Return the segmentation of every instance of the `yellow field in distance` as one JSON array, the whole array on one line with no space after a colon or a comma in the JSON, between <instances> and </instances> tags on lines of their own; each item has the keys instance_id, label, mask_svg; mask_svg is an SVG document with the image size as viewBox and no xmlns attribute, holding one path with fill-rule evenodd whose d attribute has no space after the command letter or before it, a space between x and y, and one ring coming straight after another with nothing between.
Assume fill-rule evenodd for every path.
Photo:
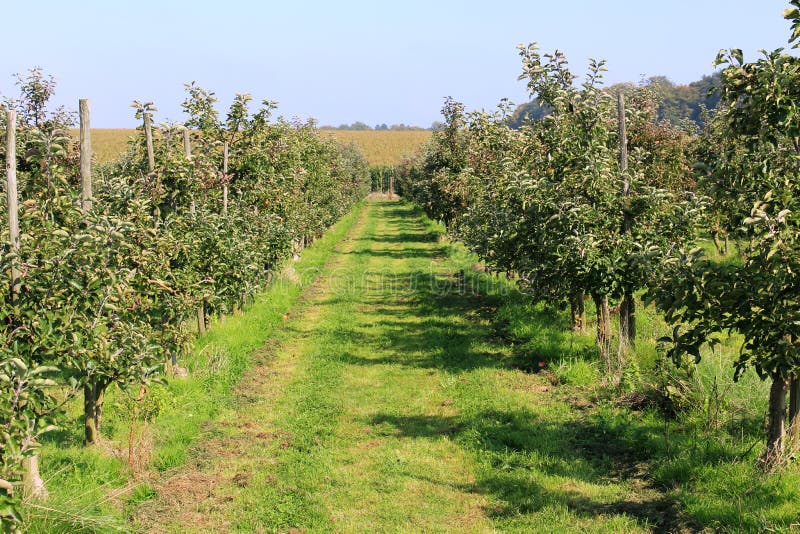
<instances>
[{"instance_id":1,"label":"yellow field in distance","mask_svg":"<svg viewBox=\"0 0 800 534\"><path fill-rule=\"evenodd\" d=\"M395 165L399 164L403 156L414 152L430 138L432 132L419 130L398 131L386 130L377 131L373 130L354 131L350 130L321 130L322 135L331 135L342 142L353 142L359 146L371 166L386 165Z\"/></svg>"},{"instance_id":2,"label":"yellow field in distance","mask_svg":"<svg viewBox=\"0 0 800 534\"><path fill-rule=\"evenodd\" d=\"M343 142L354 142L360 147L370 165L395 165L399 163L404 155L413 153L430 138L431 131L375 131L321 130L321 135L329 135ZM106 163L114 160L124 151L128 140L137 133L135 129L109 129L101 128L90 131L95 163ZM77 138L78 130L72 130L72 134Z\"/></svg>"},{"instance_id":3,"label":"yellow field in distance","mask_svg":"<svg viewBox=\"0 0 800 534\"><path fill-rule=\"evenodd\" d=\"M136 129L130 129L92 128L91 133L91 143L94 163L107 163L116 159L125 151L127 142L132 137L136 135ZM69 131L73 138L78 139L79 132L76 128Z\"/></svg>"}]
</instances>

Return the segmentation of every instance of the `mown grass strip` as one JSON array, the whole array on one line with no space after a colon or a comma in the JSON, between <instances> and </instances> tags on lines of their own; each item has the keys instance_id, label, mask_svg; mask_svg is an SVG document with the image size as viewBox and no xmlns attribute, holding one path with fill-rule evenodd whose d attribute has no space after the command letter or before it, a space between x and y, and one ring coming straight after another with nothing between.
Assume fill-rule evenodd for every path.
<instances>
[{"instance_id":1,"label":"mown grass strip","mask_svg":"<svg viewBox=\"0 0 800 534\"><path fill-rule=\"evenodd\" d=\"M338 419L346 407L338 396L343 384L344 356L353 350L354 340L351 330L355 303L360 299L360 288L349 285L363 269L364 258L347 255L363 246L359 240L373 231L376 221L372 216L373 206L369 206L365 220L337 249L337 255L327 266L317 288L313 291L281 337L278 358L295 358L297 370L285 385L285 393L276 399L276 403L259 406L260 410L251 415L251 420L263 425L262 429L284 437L262 451L250 465L258 471L255 482L237 495L229 514L240 532L249 532L260 528L284 530L299 525L312 531L331 530L330 515L317 497L325 490L334 462L330 455Z\"/></svg>"},{"instance_id":2,"label":"mown grass strip","mask_svg":"<svg viewBox=\"0 0 800 534\"><path fill-rule=\"evenodd\" d=\"M159 460L169 472L191 452L196 478L186 478L190 491L203 490L182 505L188 515L163 516L156 531L202 531L417 532L545 532L790 531L799 522L798 471L795 467L776 477L759 475L751 442L760 443L760 411L741 390L697 389L693 394L706 394L704 407L688 407L666 419L656 406L625 403L626 391L640 394L653 378L656 347L643 344L636 356L636 372L625 378L625 391L611 391L599 384L600 373L591 335L569 332L563 312L533 302L502 276L486 274L463 247L442 238L442 229L406 203L386 202L370 204L325 262L312 265L320 275L285 321L279 310L269 310L275 321L265 328L279 331L276 345L262 346L249 354L256 360L233 391L225 384L234 359L219 356L218 342L206 341L203 359L226 371L203 377L207 391L219 387L228 391L185 446L183 438L172 443L184 456L166 454ZM121 489L121 483L103 473L108 456L83 451L70 460L98 464L69 479L75 488L83 482ZM706 384L730 372L730 357L722 352L715 367L702 366L696 370ZM155 489L140 484L131 494L99 507L129 506L153 497ZM646 307L639 309L643 328L659 330L658 318ZM713 406L739 407L735 417L715 423ZM84 531L106 531L115 526L96 523ZM236 321L227 318L223 327L239 332ZM761 385L755 377L744 377L745 387ZM242 346L259 346L255 337Z\"/></svg>"},{"instance_id":3,"label":"mown grass strip","mask_svg":"<svg viewBox=\"0 0 800 534\"><path fill-rule=\"evenodd\" d=\"M708 425L708 410L690 409L665 423L662 413L651 407L629 407L620 401L620 392L603 389L591 336L569 332L562 312L533 302L503 277L483 273L463 247L441 238L442 229L405 203L383 203L370 206L371 220L333 260L330 269L353 284L326 280L284 332L276 360L294 368L273 383L279 391L265 407L237 420L242 429L263 420L258 431L271 435L265 444L248 443L239 429L224 438L237 437L247 461L230 465L226 475L233 482L246 471L253 475L238 489L231 484L216 498L221 509L207 508L226 520L232 531L306 531L553 532L627 532L715 530L757 532L769 528L788 532L797 520L797 470L772 478L758 476L747 439L759 439L758 423L745 414L740 438ZM637 358L637 373L651 373L656 348L645 344ZM643 307L640 316L644 328L660 329L657 318ZM640 387L649 377L626 376L626 387ZM729 373L724 361L714 373Z\"/></svg>"},{"instance_id":4,"label":"mown grass strip","mask_svg":"<svg viewBox=\"0 0 800 534\"><path fill-rule=\"evenodd\" d=\"M234 400L228 393L239 380L249 363L249 356L267 340L284 322L284 316L293 306L302 292L316 280L335 247L356 220L363 205L359 205L346 216L319 240L303 251L301 259L288 267L289 273L279 274L268 290L259 296L244 315L225 317L197 341L192 357L186 362L192 375L198 375L197 379L171 381L170 391L176 410L159 418L154 425L154 434L160 436L154 466L161 470L183 464L187 444L197 436L200 425Z\"/></svg>"},{"instance_id":5,"label":"mown grass strip","mask_svg":"<svg viewBox=\"0 0 800 534\"><path fill-rule=\"evenodd\" d=\"M165 386L153 386L142 402L135 402L140 391L113 390L108 397L104 433L111 438L102 447L87 449L82 446L77 402L69 413L77 422L64 426L63 430L48 436L41 450L42 471L52 495L46 506L27 507L26 531L47 533L126 531L131 529L125 518L142 501L156 495L149 480L148 470L164 471L184 465L191 446L197 439L205 423L230 404L233 398L231 391L250 364L250 356L284 321L283 317L295 303L300 295L318 276L334 248L357 218L364 205L359 204L320 239L303 251L301 260L287 267L288 274L279 277L239 316L229 316L215 322L206 335L198 339L193 350L181 363L189 368L190 376L184 379L168 380Z\"/></svg>"},{"instance_id":6,"label":"mown grass strip","mask_svg":"<svg viewBox=\"0 0 800 534\"><path fill-rule=\"evenodd\" d=\"M777 476L764 476L757 463L764 411L764 385L752 371L732 383L733 363L738 354L737 338L725 340L722 349L705 358L691 375L662 360L655 343L639 342L620 390L603 387L592 334L570 332L567 314L520 293L504 278L473 272L474 257L457 245L449 250L466 288L479 287L487 311L477 317L490 328L480 333L499 370L467 383L454 382L466 407L458 441L474 453L481 466L478 487L494 499L490 514L497 529L512 532L629 532L633 531L684 532L709 530L728 532L791 532L800 527L800 495L797 491L800 471L796 465ZM641 306L637 312L644 338L657 338L669 331L653 307ZM677 384L676 414L658 408L665 384ZM454 370L487 365L486 357L464 358L464 351L455 350ZM466 315L481 309L473 305Z\"/></svg>"},{"instance_id":7,"label":"mown grass strip","mask_svg":"<svg viewBox=\"0 0 800 534\"><path fill-rule=\"evenodd\" d=\"M607 466L574 450L576 436L584 427L567 404L549 396L546 378L509 368L512 352L504 339L494 339L493 314L509 297L507 281L484 275L470 275L473 259L458 246L439 240L439 229L404 203L378 203L371 208L373 218L337 271L347 280L359 280L346 291L330 291L341 284L329 283L312 304L314 321L300 314L283 351L293 354L297 371L276 404L252 419L269 418L269 426L260 430L286 437L253 453L254 479L247 487L235 493L228 513L238 531L412 531L455 532L584 530L633 532L648 530L648 519L632 517L616 506L637 490L623 481L607 478Z\"/></svg>"}]
</instances>

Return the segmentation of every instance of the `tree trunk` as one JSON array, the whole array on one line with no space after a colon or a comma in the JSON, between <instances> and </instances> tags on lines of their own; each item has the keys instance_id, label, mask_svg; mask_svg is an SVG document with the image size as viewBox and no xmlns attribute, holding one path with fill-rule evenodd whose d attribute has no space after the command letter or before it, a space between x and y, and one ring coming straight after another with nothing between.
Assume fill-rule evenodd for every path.
<instances>
[{"instance_id":1,"label":"tree trunk","mask_svg":"<svg viewBox=\"0 0 800 534\"><path fill-rule=\"evenodd\" d=\"M49 496L49 494L39 472L38 457L34 455L23 459L23 487L26 494L45 501Z\"/></svg>"},{"instance_id":2,"label":"tree trunk","mask_svg":"<svg viewBox=\"0 0 800 534\"><path fill-rule=\"evenodd\" d=\"M96 424L95 410L96 406L95 397L95 389L91 383L83 385L84 399L84 417L85 439L85 445L91 445L97 443L98 431Z\"/></svg>"},{"instance_id":3,"label":"tree trunk","mask_svg":"<svg viewBox=\"0 0 800 534\"><path fill-rule=\"evenodd\" d=\"M597 331L596 338L599 350L600 359L607 370L611 370L610 352L611 338L611 332L610 313L607 295L593 294L593 298L597 312Z\"/></svg>"},{"instance_id":4,"label":"tree trunk","mask_svg":"<svg viewBox=\"0 0 800 534\"><path fill-rule=\"evenodd\" d=\"M104 400L105 392L109 383L101 380L94 380L84 386L84 416L85 438L85 445L92 445L98 443L101 429Z\"/></svg>"},{"instance_id":5,"label":"tree trunk","mask_svg":"<svg viewBox=\"0 0 800 534\"><path fill-rule=\"evenodd\" d=\"M783 376L778 375L773 377L772 385L770 390L768 414L767 445L765 456L766 463L770 465L778 464L783 460L786 410L786 403L787 381Z\"/></svg>"},{"instance_id":6,"label":"tree trunk","mask_svg":"<svg viewBox=\"0 0 800 534\"><path fill-rule=\"evenodd\" d=\"M793 430L797 430L798 425L800 425L800 420L797 419L798 413L800 413L800 378L794 376L791 380L789 386L789 427Z\"/></svg>"},{"instance_id":7,"label":"tree trunk","mask_svg":"<svg viewBox=\"0 0 800 534\"><path fill-rule=\"evenodd\" d=\"M724 247L722 243L719 238L719 231L711 229L711 233L716 250L718 255L724 255Z\"/></svg>"},{"instance_id":8,"label":"tree trunk","mask_svg":"<svg viewBox=\"0 0 800 534\"><path fill-rule=\"evenodd\" d=\"M570 302L572 321L572 330L576 332L583 332L584 326L584 317L585 311L584 300L584 296L582 292L578 291L571 295Z\"/></svg>"},{"instance_id":9,"label":"tree trunk","mask_svg":"<svg viewBox=\"0 0 800 534\"><path fill-rule=\"evenodd\" d=\"M93 384L94 396L94 417L95 429L97 434L97 438L99 438L101 428L103 411L104 399L105 392L109 383L102 381L98 381Z\"/></svg>"},{"instance_id":10,"label":"tree trunk","mask_svg":"<svg viewBox=\"0 0 800 534\"><path fill-rule=\"evenodd\" d=\"M636 334L635 311L635 301L632 293L626 291L620 304L619 313L620 339L620 348L622 349L627 346L634 346Z\"/></svg>"}]
</instances>

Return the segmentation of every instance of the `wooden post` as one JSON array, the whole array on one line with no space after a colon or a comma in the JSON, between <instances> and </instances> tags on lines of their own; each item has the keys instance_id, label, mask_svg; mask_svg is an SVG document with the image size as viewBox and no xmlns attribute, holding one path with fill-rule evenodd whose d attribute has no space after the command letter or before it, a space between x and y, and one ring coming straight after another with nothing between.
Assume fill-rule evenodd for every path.
<instances>
[{"instance_id":1,"label":"wooden post","mask_svg":"<svg viewBox=\"0 0 800 534\"><path fill-rule=\"evenodd\" d=\"M793 376L789 383L789 395L790 399L789 408L789 424L791 429L796 432L800 431L800 420L798 420L798 414L800 414L800 378Z\"/></svg>"},{"instance_id":2,"label":"wooden post","mask_svg":"<svg viewBox=\"0 0 800 534\"><path fill-rule=\"evenodd\" d=\"M148 163L148 175L152 178L155 173L155 167L154 150L151 120L151 115L145 109L143 116L143 123L145 132ZM160 224L160 210L157 204L153 207L154 227L157 231Z\"/></svg>"},{"instance_id":3,"label":"wooden post","mask_svg":"<svg viewBox=\"0 0 800 534\"><path fill-rule=\"evenodd\" d=\"M91 157L90 130L90 116L89 103L87 99L79 99L80 138L80 164L81 186L81 209L85 215L92 207ZM96 392L94 386L91 382L83 385L84 401L84 439L86 445L95 444L98 440L98 421Z\"/></svg>"},{"instance_id":4,"label":"wooden post","mask_svg":"<svg viewBox=\"0 0 800 534\"><path fill-rule=\"evenodd\" d=\"M91 209L93 204L93 196L91 176L91 154L90 121L90 112L88 99L79 99L79 105L80 127L80 171L82 188L81 205L82 211L85 213Z\"/></svg>"},{"instance_id":5,"label":"wooden post","mask_svg":"<svg viewBox=\"0 0 800 534\"><path fill-rule=\"evenodd\" d=\"M575 332L583 332L584 328L585 306L584 295L582 291L575 291L570 297L570 302L572 321L572 330Z\"/></svg>"},{"instance_id":6,"label":"wooden post","mask_svg":"<svg viewBox=\"0 0 800 534\"><path fill-rule=\"evenodd\" d=\"M618 111L619 133L620 167L623 183L623 197L628 200L630 193L630 181L627 173L628 167L627 135L626 126L624 94L620 91L618 94ZM623 224L623 231L628 234L632 228L632 223L626 199L626 202Z\"/></svg>"},{"instance_id":7,"label":"wooden post","mask_svg":"<svg viewBox=\"0 0 800 534\"><path fill-rule=\"evenodd\" d=\"M201 335L205 334L206 330L205 323L204 302L201 301L199 306L197 309L197 314L198 334Z\"/></svg>"},{"instance_id":8,"label":"wooden post","mask_svg":"<svg viewBox=\"0 0 800 534\"><path fill-rule=\"evenodd\" d=\"M203 335L205 332L205 321L204 304L202 301L196 310L197 314L198 335ZM184 129L183 134L183 138L185 157L189 160L192 156L190 138L190 133L188 129ZM190 206L190 215L196 215L196 204L194 198L192 198ZM173 353L172 362L174 367L173 372L178 368L176 356Z\"/></svg>"},{"instance_id":9,"label":"wooden post","mask_svg":"<svg viewBox=\"0 0 800 534\"><path fill-rule=\"evenodd\" d=\"M17 253L20 248L20 237L18 217L18 201L16 157L16 111L7 109L6 116L6 160L7 200L9 231L9 240L12 252ZM38 461L38 456L34 455L23 459L23 487L25 492L34 497L44 500L48 498L48 492L39 472ZM12 302L16 302L18 298L20 289L20 273L17 267L17 260L13 259L11 265L11 280L10 289Z\"/></svg>"},{"instance_id":10,"label":"wooden post","mask_svg":"<svg viewBox=\"0 0 800 534\"><path fill-rule=\"evenodd\" d=\"M224 142L223 159L223 215L227 216L228 210L228 169L229 151L229 147L228 142Z\"/></svg>"},{"instance_id":11,"label":"wooden post","mask_svg":"<svg viewBox=\"0 0 800 534\"><path fill-rule=\"evenodd\" d=\"M151 120L151 116L146 110L143 115L146 140L146 144L148 161L148 173L153 174L155 170L155 166L153 142Z\"/></svg>"},{"instance_id":12,"label":"wooden post","mask_svg":"<svg viewBox=\"0 0 800 534\"><path fill-rule=\"evenodd\" d=\"M8 110L6 116L7 129L6 134L6 162L7 198L9 233L9 242L13 253L18 253L20 245L20 237L18 217L18 202L16 156L16 111ZM17 300L20 287L20 275L17 265L18 260L14 259L11 263L11 283L10 287L12 302Z\"/></svg>"},{"instance_id":13,"label":"wooden post","mask_svg":"<svg viewBox=\"0 0 800 534\"><path fill-rule=\"evenodd\" d=\"M628 168L627 137L625 115L625 103L623 94L621 90L618 94L619 149L620 153L620 169L622 180L623 210L622 235L630 234L632 230L632 218L630 212L630 180L627 172ZM620 358L627 345L633 345L636 335L635 312L635 302L632 287L625 285L623 289L623 298L620 304L619 318L620 328Z\"/></svg>"},{"instance_id":14,"label":"wooden post","mask_svg":"<svg viewBox=\"0 0 800 534\"><path fill-rule=\"evenodd\" d=\"M594 293L592 297L594 301L597 313L597 324L596 339L599 349L599 355L605 371L611 373L612 377L616 370L612 369L612 365L610 352L611 336L610 309L609 310L608 296Z\"/></svg>"},{"instance_id":15,"label":"wooden post","mask_svg":"<svg viewBox=\"0 0 800 534\"><path fill-rule=\"evenodd\" d=\"M183 129L183 141L186 159L192 158L191 157L190 133L188 129Z\"/></svg>"},{"instance_id":16,"label":"wooden post","mask_svg":"<svg viewBox=\"0 0 800 534\"><path fill-rule=\"evenodd\" d=\"M183 139L185 155L188 161L192 157L190 139L190 133L188 129L183 129ZM196 204L193 196L190 203L190 214L195 216L196 210Z\"/></svg>"}]
</instances>

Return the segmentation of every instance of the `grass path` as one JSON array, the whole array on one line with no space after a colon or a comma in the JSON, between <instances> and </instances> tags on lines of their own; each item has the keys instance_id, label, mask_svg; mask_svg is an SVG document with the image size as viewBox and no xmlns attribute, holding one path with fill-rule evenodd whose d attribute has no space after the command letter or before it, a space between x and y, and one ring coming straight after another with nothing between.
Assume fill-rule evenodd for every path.
<instances>
[{"instance_id":1,"label":"grass path","mask_svg":"<svg viewBox=\"0 0 800 534\"><path fill-rule=\"evenodd\" d=\"M368 203L316 280L287 318L281 333L253 354L254 364L237 387L238 403L206 426L188 465L161 481L156 499L143 504L136 517L144 530L156 532L537 532L681 530L673 501L637 476L628 480L607 452L583 448L586 442L603 444L602 433L615 431L601 420L589 422L553 391L552 374L528 374L509 367L510 345L497 335L495 316L501 298L495 290L475 291L474 283L493 284L488 276L471 274L466 256L455 255L408 205L395 202Z\"/></svg>"}]
</instances>

